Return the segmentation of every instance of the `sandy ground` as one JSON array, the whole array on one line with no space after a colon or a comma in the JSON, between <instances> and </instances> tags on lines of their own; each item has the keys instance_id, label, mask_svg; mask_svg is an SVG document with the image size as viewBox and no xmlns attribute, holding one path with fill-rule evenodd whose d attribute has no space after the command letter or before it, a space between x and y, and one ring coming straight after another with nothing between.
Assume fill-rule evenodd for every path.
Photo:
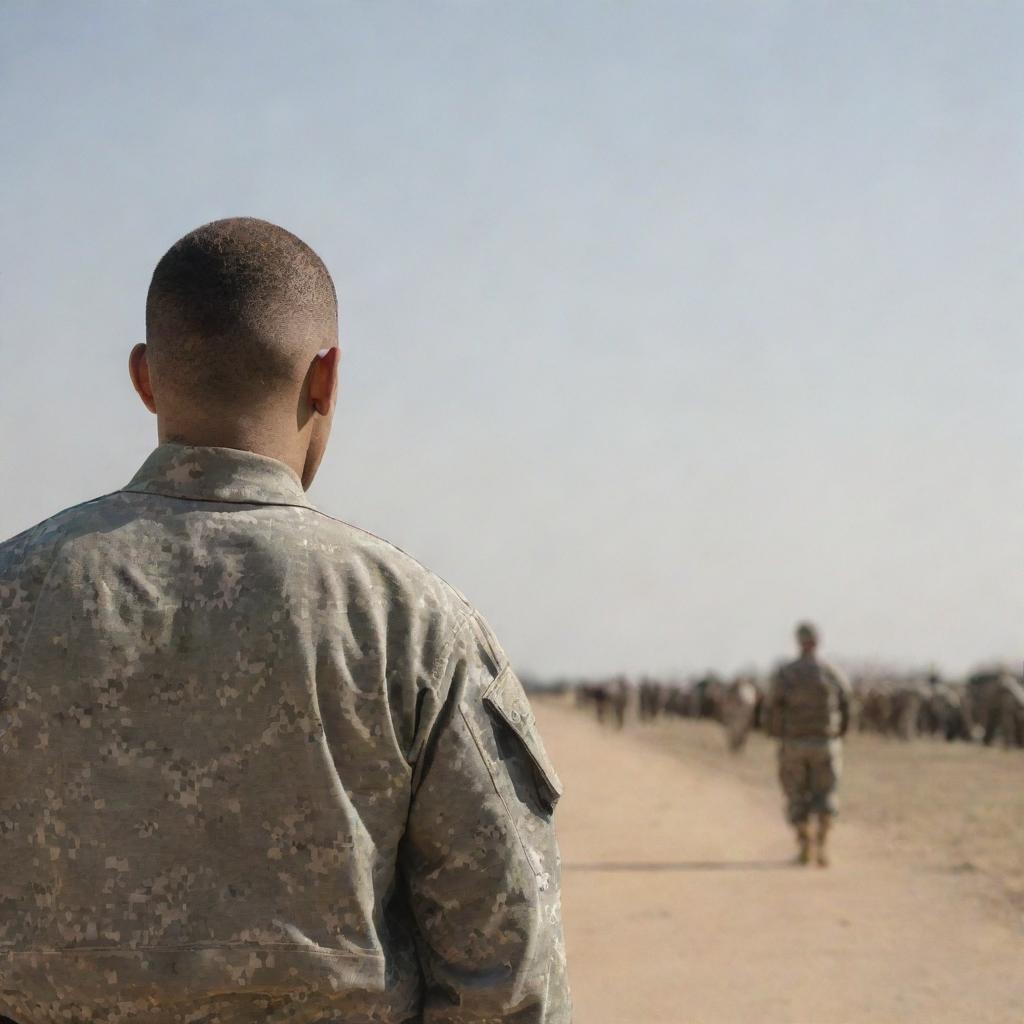
<instances>
[{"instance_id":1,"label":"sandy ground","mask_svg":"<svg viewBox=\"0 0 1024 1024\"><path fill-rule=\"evenodd\" d=\"M1021 848L999 822L1024 828L1024 815L1011 823L1024 783L1024 757L1000 751L948 751L937 743L911 749L868 738L847 745L847 811L835 834L831 869L792 867L791 838L781 819L770 744L758 736L741 760L728 757L718 727L705 723L669 722L612 732L566 704L535 700L540 729L567 788L556 817L562 850L564 910L577 1024L899 1024L903 1022L1013 1024L1024 1021L1024 920L1014 902ZM917 776L929 756L955 765L937 780L921 783ZM972 825L961 802L975 787L989 799Z\"/></svg>"}]
</instances>

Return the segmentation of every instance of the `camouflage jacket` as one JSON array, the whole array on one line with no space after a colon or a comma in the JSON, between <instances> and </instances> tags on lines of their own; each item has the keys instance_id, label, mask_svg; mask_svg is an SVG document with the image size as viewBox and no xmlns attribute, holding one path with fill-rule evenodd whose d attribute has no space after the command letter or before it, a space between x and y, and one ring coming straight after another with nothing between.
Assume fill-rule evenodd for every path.
<instances>
[{"instance_id":1,"label":"camouflage jacket","mask_svg":"<svg viewBox=\"0 0 1024 1024\"><path fill-rule=\"evenodd\" d=\"M125 489L64 512L0 546L0 1011L22 1022L193 1024L420 1022L427 1024L565 1024L570 1018L559 900L559 859L551 820L561 786L545 752L521 686L489 628L460 595L393 546L314 510L292 471L276 460L237 450L162 445Z\"/></svg>"},{"instance_id":2,"label":"camouflage jacket","mask_svg":"<svg viewBox=\"0 0 1024 1024\"><path fill-rule=\"evenodd\" d=\"M823 740L839 738L846 733L849 723L850 687L844 675L828 663L817 658L801 657L780 668L773 678L766 701L764 712L769 733L784 740Z\"/></svg>"}]
</instances>

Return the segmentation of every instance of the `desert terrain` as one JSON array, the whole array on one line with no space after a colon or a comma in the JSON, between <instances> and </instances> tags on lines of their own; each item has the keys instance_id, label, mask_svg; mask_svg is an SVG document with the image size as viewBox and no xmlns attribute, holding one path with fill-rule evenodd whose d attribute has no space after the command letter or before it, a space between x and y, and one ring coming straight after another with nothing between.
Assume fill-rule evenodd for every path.
<instances>
[{"instance_id":1,"label":"desert terrain","mask_svg":"<svg viewBox=\"0 0 1024 1024\"><path fill-rule=\"evenodd\" d=\"M534 698L540 729L567 788L556 816L563 859L564 912L577 1024L960 1024L1014 1024L1024 1020L1024 752L921 740L908 743L854 735L847 744L842 818L834 833L831 868L794 867L791 836L782 819L771 741L755 733L743 755L729 755L719 727L711 722L664 720L646 726L631 720L620 733L562 699Z\"/></svg>"}]
</instances>

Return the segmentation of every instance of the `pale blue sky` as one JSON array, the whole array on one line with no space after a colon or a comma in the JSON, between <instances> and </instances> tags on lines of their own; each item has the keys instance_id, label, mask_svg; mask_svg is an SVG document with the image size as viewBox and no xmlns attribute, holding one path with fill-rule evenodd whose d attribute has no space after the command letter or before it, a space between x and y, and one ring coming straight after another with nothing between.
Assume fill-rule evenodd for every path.
<instances>
[{"instance_id":1,"label":"pale blue sky","mask_svg":"<svg viewBox=\"0 0 1024 1024\"><path fill-rule=\"evenodd\" d=\"M342 298L343 390L335 440L312 496L322 507L391 538L458 585L486 612L518 665L538 672L732 668L785 654L796 617L819 618L831 653L964 669L982 658L1024 658L1024 345L1020 342L1024 250L1024 5L984 3L567 2L444 3L4 2L0 5L0 461L0 537L125 481L150 449L154 424L128 389L125 354L142 337L144 294L154 262L176 238L201 222L235 213L265 217L296 231L325 257Z\"/></svg>"}]
</instances>

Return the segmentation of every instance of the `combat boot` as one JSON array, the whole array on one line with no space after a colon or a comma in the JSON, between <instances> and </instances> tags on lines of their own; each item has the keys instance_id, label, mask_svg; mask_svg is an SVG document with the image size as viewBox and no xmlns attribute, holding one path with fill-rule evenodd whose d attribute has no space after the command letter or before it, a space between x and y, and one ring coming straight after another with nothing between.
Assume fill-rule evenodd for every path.
<instances>
[{"instance_id":1,"label":"combat boot","mask_svg":"<svg viewBox=\"0 0 1024 1024\"><path fill-rule=\"evenodd\" d=\"M796 826L798 846L797 863L801 865L807 865L811 862L812 846L812 838L809 823L803 822Z\"/></svg>"},{"instance_id":2,"label":"combat boot","mask_svg":"<svg viewBox=\"0 0 1024 1024\"><path fill-rule=\"evenodd\" d=\"M827 838L831 825L831 815L819 815L818 822L816 860L819 867L828 867L829 861L827 850Z\"/></svg>"}]
</instances>

